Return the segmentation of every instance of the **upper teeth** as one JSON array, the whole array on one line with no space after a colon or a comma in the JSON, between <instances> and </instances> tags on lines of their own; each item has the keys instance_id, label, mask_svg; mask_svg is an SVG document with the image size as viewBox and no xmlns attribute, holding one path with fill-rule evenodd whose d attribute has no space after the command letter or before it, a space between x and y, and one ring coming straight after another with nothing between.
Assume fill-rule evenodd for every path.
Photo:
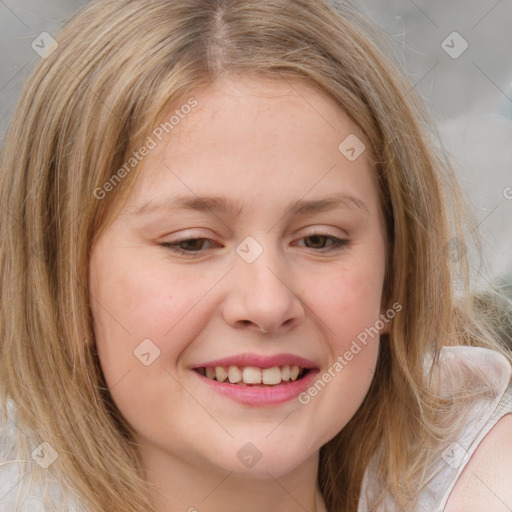
<instances>
[{"instance_id":1,"label":"upper teeth","mask_svg":"<svg viewBox=\"0 0 512 512\"><path fill-rule=\"evenodd\" d=\"M286 365L281 367L277 366L263 369L256 367L249 366L245 367L231 366L228 367L218 366L214 368L206 368L206 376L211 379L215 379L220 382L224 382L227 378L233 384L241 382L248 384L264 384L269 385L278 384L282 381L297 380L299 374L301 369L296 365Z\"/></svg>"}]
</instances>

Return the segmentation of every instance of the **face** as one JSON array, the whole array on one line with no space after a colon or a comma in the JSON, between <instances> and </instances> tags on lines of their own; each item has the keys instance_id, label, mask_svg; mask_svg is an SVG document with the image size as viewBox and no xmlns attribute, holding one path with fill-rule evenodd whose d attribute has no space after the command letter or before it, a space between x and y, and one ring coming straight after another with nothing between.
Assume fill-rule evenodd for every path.
<instances>
[{"instance_id":1,"label":"face","mask_svg":"<svg viewBox=\"0 0 512 512\"><path fill-rule=\"evenodd\" d=\"M359 129L330 98L301 82L249 78L219 81L194 96L198 105L187 114L143 159L140 177L121 214L101 234L92 249L90 275L91 302L100 361L109 389L121 413L134 429L143 457L263 477L285 475L312 457L347 424L361 404L369 388L376 365L379 337L364 335L377 325L383 333L381 299L385 269L385 237L367 141ZM229 371L232 380L263 376L265 384L256 386L210 380L219 365ZM305 376L293 381L285 366L297 366Z\"/></svg>"}]
</instances>

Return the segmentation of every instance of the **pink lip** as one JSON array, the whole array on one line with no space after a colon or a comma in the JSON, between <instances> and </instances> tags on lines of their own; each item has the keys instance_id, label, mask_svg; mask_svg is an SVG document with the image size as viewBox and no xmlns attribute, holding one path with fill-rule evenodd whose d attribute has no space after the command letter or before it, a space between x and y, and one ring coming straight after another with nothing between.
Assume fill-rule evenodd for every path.
<instances>
[{"instance_id":1,"label":"pink lip","mask_svg":"<svg viewBox=\"0 0 512 512\"><path fill-rule=\"evenodd\" d=\"M206 377L195 371L194 372L198 377L214 391L242 404L253 406L263 406L280 404L295 398L311 386L320 370L310 370L306 376L299 380L279 385L265 387L255 386L243 386L227 383L221 383Z\"/></svg>"},{"instance_id":2,"label":"pink lip","mask_svg":"<svg viewBox=\"0 0 512 512\"><path fill-rule=\"evenodd\" d=\"M237 366L241 367L252 366L260 368L270 368L275 366L296 365L302 368L313 369L318 369L318 366L313 362L307 359L291 354L279 354L272 356L266 356L247 353L249 354L241 354L199 364L192 367L193 369L210 367L211 368L218 366Z\"/></svg>"}]
</instances>

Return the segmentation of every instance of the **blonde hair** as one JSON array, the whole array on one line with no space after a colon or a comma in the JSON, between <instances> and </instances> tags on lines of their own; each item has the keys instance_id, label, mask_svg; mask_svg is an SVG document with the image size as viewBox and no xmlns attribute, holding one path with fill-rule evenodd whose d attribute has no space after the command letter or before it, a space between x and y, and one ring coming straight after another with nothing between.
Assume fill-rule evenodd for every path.
<instances>
[{"instance_id":1,"label":"blonde hair","mask_svg":"<svg viewBox=\"0 0 512 512\"><path fill-rule=\"evenodd\" d=\"M431 355L434 369L442 345L476 345L491 348L509 356L467 298L456 300L452 284L453 270L445 249L454 240L461 248L474 225L462 223L468 216L449 163L441 155L428 117L413 88L379 47L386 41L349 3L302 0L151 0L93 0L66 25L57 39L59 47L38 65L25 86L3 149L0 178L2 305L0 328L0 368L2 396L15 401L19 428L36 433L31 446L47 440L60 456L52 467L33 478L42 480L50 474L58 475L61 484L92 512L154 510L151 489L146 482L131 432L108 393L96 353L88 287L88 265L90 250L97 236L119 211L136 182L137 166L101 200L94 196L145 140L170 105L178 105L220 76L264 74L282 80L300 80L313 84L337 101L366 134L373 152L389 246L383 305L399 302L404 309L394 318L390 335L383 335L375 377L363 404L346 427L320 450L319 482L329 512L346 512L356 510L364 471L380 445L379 479L400 505L410 501L424 480L425 461L434 442L453 433L454 426L439 414L460 402L438 396L424 372L425 357ZM467 256L459 250L457 265L464 286L468 284ZM20 434L20 453L27 459L30 441Z\"/></svg>"}]
</instances>

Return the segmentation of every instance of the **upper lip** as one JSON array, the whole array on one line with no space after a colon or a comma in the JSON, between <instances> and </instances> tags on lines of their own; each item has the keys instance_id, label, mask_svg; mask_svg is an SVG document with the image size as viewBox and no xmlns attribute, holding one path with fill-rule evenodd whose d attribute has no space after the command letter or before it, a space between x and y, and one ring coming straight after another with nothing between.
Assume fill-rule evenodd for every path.
<instances>
[{"instance_id":1,"label":"upper lip","mask_svg":"<svg viewBox=\"0 0 512 512\"><path fill-rule=\"evenodd\" d=\"M193 369L222 366L232 366L245 367L250 366L262 368L270 368L276 366L294 365L308 369L317 369L318 367L314 362L305 358L291 354L278 354L271 356L266 356L258 354L245 353L205 362L192 366Z\"/></svg>"}]
</instances>

